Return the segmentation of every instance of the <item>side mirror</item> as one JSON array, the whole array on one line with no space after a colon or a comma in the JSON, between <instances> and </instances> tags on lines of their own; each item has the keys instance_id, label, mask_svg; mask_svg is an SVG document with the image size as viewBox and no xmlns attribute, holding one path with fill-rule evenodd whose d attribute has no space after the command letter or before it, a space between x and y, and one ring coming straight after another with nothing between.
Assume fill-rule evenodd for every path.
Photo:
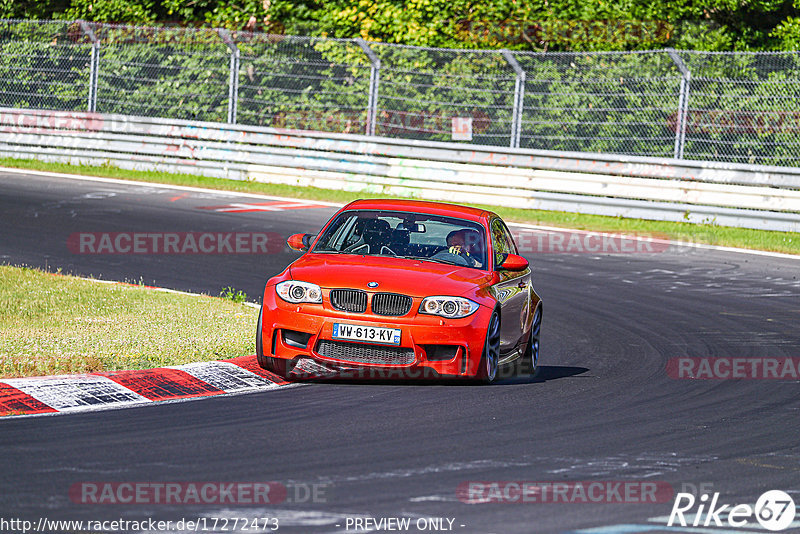
<instances>
[{"instance_id":1,"label":"side mirror","mask_svg":"<svg viewBox=\"0 0 800 534\"><path fill-rule=\"evenodd\" d=\"M299 233L290 236L287 240L287 243L290 248L297 251L307 251L309 248L312 241L315 236L312 234L305 234Z\"/></svg>"},{"instance_id":2,"label":"side mirror","mask_svg":"<svg viewBox=\"0 0 800 534\"><path fill-rule=\"evenodd\" d=\"M500 266L501 269L512 271L521 271L529 267L529 263L524 257L514 254L509 254Z\"/></svg>"}]
</instances>

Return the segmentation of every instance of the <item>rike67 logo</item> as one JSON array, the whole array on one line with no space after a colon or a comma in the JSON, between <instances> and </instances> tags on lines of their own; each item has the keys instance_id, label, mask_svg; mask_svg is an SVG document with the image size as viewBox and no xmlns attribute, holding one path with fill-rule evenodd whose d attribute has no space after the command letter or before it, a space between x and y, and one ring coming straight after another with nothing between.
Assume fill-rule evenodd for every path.
<instances>
[{"instance_id":1,"label":"rike67 logo","mask_svg":"<svg viewBox=\"0 0 800 534\"><path fill-rule=\"evenodd\" d=\"M792 526L796 513L795 503L790 495L783 491L777 490L771 490L762 494L758 499L754 507L747 504L732 505L719 503L720 493L715 492L709 503L709 494L703 494L698 500L691 493L677 493L667 526L679 525L683 527L691 526L696 527L701 526L705 527L714 526L720 527L727 526L737 528L756 527L748 524L754 518L765 529L772 531L782 531ZM696 512L692 510L698 504Z\"/></svg>"}]
</instances>

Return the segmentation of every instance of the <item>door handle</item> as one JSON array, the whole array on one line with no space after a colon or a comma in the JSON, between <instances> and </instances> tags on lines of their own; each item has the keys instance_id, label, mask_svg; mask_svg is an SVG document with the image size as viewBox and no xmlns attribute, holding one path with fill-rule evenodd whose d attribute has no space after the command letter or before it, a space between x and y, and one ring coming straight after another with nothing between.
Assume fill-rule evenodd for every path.
<instances>
[{"instance_id":1,"label":"door handle","mask_svg":"<svg viewBox=\"0 0 800 534\"><path fill-rule=\"evenodd\" d=\"M518 288L525 288L527 286L527 282L523 281L522 281L517 284Z\"/></svg>"}]
</instances>

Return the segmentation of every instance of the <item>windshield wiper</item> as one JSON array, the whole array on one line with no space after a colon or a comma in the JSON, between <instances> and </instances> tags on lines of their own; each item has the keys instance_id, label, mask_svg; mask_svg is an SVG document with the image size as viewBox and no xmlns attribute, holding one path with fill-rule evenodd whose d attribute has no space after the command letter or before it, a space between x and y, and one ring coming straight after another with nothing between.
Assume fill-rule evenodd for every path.
<instances>
[{"instance_id":1,"label":"windshield wiper","mask_svg":"<svg viewBox=\"0 0 800 534\"><path fill-rule=\"evenodd\" d=\"M450 265L459 265L455 263L441 259L435 259L431 257L413 256L398 256L405 259L411 259L423 261L427 261L436 263L440 263Z\"/></svg>"}]
</instances>

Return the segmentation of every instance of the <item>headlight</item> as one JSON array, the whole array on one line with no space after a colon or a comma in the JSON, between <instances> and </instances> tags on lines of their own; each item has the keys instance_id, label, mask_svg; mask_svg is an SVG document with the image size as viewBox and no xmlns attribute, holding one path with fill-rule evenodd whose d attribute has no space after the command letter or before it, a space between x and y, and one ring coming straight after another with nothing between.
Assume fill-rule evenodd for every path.
<instances>
[{"instance_id":1,"label":"headlight","mask_svg":"<svg viewBox=\"0 0 800 534\"><path fill-rule=\"evenodd\" d=\"M306 282L289 280L276 284L276 291L279 297L290 303L301 303L305 302L314 303L322 303L322 294L321 289L318 285Z\"/></svg>"},{"instance_id":2,"label":"headlight","mask_svg":"<svg viewBox=\"0 0 800 534\"><path fill-rule=\"evenodd\" d=\"M469 316L477 310L480 305L466 298L461 297L443 296L431 296L423 299L419 309L420 313L443 316L449 318L461 318Z\"/></svg>"}]
</instances>

